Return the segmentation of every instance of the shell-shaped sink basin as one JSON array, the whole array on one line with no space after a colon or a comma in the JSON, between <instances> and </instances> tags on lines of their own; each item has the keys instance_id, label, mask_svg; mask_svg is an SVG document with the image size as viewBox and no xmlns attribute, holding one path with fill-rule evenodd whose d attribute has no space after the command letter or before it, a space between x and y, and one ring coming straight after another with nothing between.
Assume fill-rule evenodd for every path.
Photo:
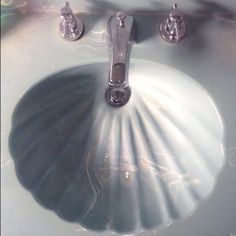
<instances>
[{"instance_id":1,"label":"shell-shaped sink basin","mask_svg":"<svg viewBox=\"0 0 236 236\"><path fill-rule=\"evenodd\" d=\"M84 65L52 75L36 85L24 94L17 106L13 115L10 148L15 164L17 173L20 181L34 196L38 202L48 209L52 209L61 217L68 221L77 222L86 228L98 231L108 230L121 233L138 232L148 229L152 229L167 225L176 219L182 219L192 214L198 204L210 194L215 184L216 179L223 164L224 155L223 150L223 126L215 104L205 89L193 80L182 73L166 66L145 61L138 60L132 62L130 66L129 79L132 92L129 102L121 108L114 108L105 101L105 89L107 81L108 67L106 63Z\"/></svg>"}]
</instances>

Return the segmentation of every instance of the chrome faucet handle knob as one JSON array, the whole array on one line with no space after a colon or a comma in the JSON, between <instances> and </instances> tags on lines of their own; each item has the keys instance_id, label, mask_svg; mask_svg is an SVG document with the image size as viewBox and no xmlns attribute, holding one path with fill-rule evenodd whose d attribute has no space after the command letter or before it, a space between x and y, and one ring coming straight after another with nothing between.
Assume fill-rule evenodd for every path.
<instances>
[{"instance_id":1,"label":"chrome faucet handle knob","mask_svg":"<svg viewBox=\"0 0 236 236\"><path fill-rule=\"evenodd\" d=\"M163 39L168 42L173 43L178 42L183 39L186 34L186 29L187 29L186 25L185 20L182 13L178 10L177 5L178 4L173 4L173 5L168 17L161 22L160 29L160 34Z\"/></svg>"},{"instance_id":2,"label":"chrome faucet handle knob","mask_svg":"<svg viewBox=\"0 0 236 236\"><path fill-rule=\"evenodd\" d=\"M59 25L59 32L62 37L68 40L73 41L78 39L82 36L84 29L84 28L83 24L79 18L74 15L73 11L72 11L68 2L66 2L66 5L61 9L60 18L61 16L61 21Z\"/></svg>"}]
</instances>

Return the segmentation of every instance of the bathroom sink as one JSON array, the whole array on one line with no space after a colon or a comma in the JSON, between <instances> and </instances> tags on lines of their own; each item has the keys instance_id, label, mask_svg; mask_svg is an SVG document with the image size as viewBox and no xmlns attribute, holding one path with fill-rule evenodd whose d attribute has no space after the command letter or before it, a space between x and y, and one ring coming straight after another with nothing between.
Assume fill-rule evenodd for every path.
<instances>
[{"instance_id":1,"label":"bathroom sink","mask_svg":"<svg viewBox=\"0 0 236 236\"><path fill-rule=\"evenodd\" d=\"M2 157L1 167L2 173L2 211L4 228L2 232L4 236L39 235L80 235L84 236L126 234L130 233L144 236L155 235L166 236L173 235L232 236L236 233L235 224L235 162L236 131L235 126L235 106L236 82L234 78L236 61L233 37L235 33L235 21L218 18L204 22L193 35L188 34L183 41L175 45L166 44L158 35L158 26L162 17L136 12L135 19L139 29L137 44L133 46L129 70L129 83L131 90L131 97L127 104L117 109L106 102L105 95L109 71L108 62L108 49L104 27L107 15L82 15L83 22L90 27L79 41L69 42L60 39L56 31L58 22L57 16L53 14L26 15L13 29L5 32L2 39L3 52L2 73L3 82ZM196 19L190 17L190 23L196 24ZM156 31L145 24L156 26ZM30 40L33 34L36 41ZM202 34L207 31L209 35Z\"/></svg>"},{"instance_id":2,"label":"bathroom sink","mask_svg":"<svg viewBox=\"0 0 236 236\"><path fill-rule=\"evenodd\" d=\"M133 60L129 72L130 85L132 92L129 102L124 106L118 109L108 104L105 98L105 90L107 82L108 67L106 63L97 63L80 66L53 75L40 82L27 91L17 105L13 114L11 134L9 140L10 150L15 163L16 172L22 185L30 191L38 202L45 207L54 211L65 220L78 223L87 229L99 231L107 230L122 233L138 232L170 224L173 220L185 218L193 213L199 203L209 195L215 185L216 179L223 164L224 155L223 138L223 125L216 107L211 97L206 90L189 77L167 66L146 61L138 60Z\"/></svg>"}]
</instances>

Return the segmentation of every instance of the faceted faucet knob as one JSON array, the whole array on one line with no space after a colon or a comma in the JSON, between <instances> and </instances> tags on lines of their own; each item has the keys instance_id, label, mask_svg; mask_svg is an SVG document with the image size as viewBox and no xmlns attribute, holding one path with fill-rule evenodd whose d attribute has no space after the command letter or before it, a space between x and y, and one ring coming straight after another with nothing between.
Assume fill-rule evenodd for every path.
<instances>
[{"instance_id":1,"label":"faceted faucet knob","mask_svg":"<svg viewBox=\"0 0 236 236\"><path fill-rule=\"evenodd\" d=\"M178 42L183 39L186 34L186 24L182 13L178 10L177 5L178 4L173 4L173 5L168 17L161 22L160 29L160 34L163 39L168 42L173 43Z\"/></svg>"},{"instance_id":2,"label":"faceted faucet knob","mask_svg":"<svg viewBox=\"0 0 236 236\"><path fill-rule=\"evenodd\" d=\"M84 28L83 24L79 18L74 15L72 11L68 2L66 2L66 4L61 10L61 15L60 13L61 19L61 21L59 27L59 32L62 37L66 39L71 41L79 39L82 35L84 30Z\"/></svg>"}]
</instances>

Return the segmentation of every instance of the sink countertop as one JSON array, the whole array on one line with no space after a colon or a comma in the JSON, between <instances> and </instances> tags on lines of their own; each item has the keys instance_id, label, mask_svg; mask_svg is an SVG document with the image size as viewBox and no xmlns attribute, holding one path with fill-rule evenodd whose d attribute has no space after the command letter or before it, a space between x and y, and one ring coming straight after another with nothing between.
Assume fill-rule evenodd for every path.
<instances>
[{"instance_id":1,"label":"sink countertop","mask_svg":"<svg viewBox=\"0 0 236 236\"><path fill-rule=\"evenodd\" d=\"M79 41L71 42L63 40L58 33L58 24L60 20L56 12L47 12L28 13L21 15L13 15L2 29L2 98L2 159L1 163L2 177L2 222L4 226L2 230L3 236L40 235L81 235L86 236L98 234L83 230L79 225L64 222L53 213L43 208L36 203L29 192L22 188L15 175L14 166L8 150L8 139L11 123L11 115L17 102L25 91L37 82L56 72L82 64L91 63L97 61L109 61L107 38L105 28L109 13L101 14L97 11L92 14L84 13L79 14L85 26L84 36ZM225 131L225 146L226 162L213 193L195 212L193 216L187 219L176 222L170 226L157 232L147 232L139 235L180 236L236 236L236 203L235 199L236 193L236 95L236 19L231 15L195 13L187 15L188 34L182 42L172 45L165 43L159 36L158 28L164 13L151 11L143 12L136 11L134 14L136 23L136 42L132 49L131 58L146 60L168 65L182 72L191 77L203 86L212 96L221 114ZM52 1L51 6L59 6L58 1ZM232 6L236 8L236 3L229 2ZM112 235L107 232L100 235Z\"/></svg>"}]
</instances>

